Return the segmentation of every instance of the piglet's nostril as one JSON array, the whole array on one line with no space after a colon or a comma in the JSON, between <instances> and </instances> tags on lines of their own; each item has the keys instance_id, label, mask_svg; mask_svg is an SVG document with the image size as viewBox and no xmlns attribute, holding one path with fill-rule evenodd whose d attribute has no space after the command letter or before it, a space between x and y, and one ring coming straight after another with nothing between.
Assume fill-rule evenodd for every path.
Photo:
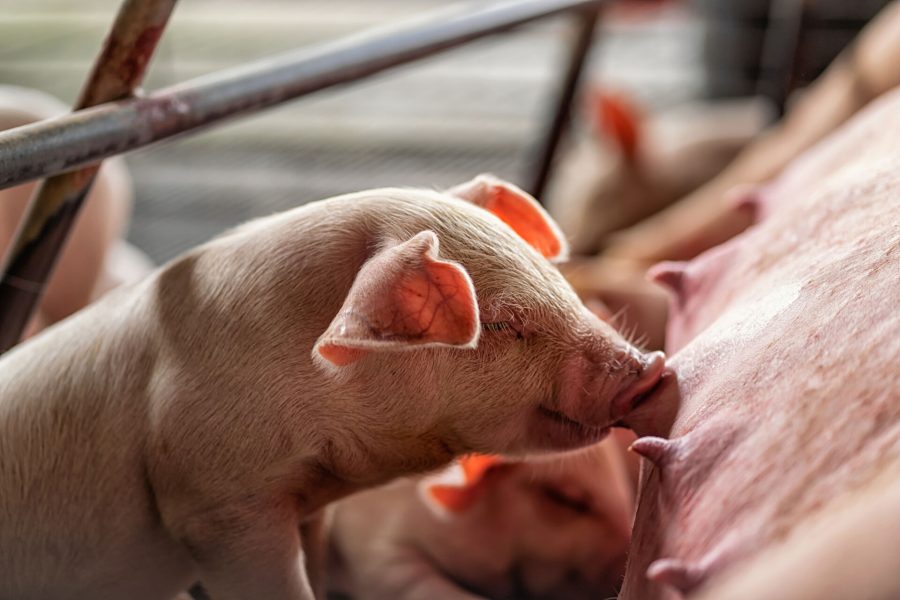
<instances>
[{"instance_id":1,"label":"piglet's nostril","mask_svg":"<svg viewBox=\"0 0 900 600\"><path fill-rule=\"evenodd\" d=\"M615 361L621 367L617 370L625 370L624 375L635 377L640 377L646 370L652 373L664 366L665 356L662 352L654 352L646 354L630 347L621 354L625 357Z\"/></svg>"},{"instance_id":2,"label":"piglet's nostril","mask_svg":"<svg viewBox=\"0 0 900 600\"><path fill-rule=\"evenodd\" d=\"M664 353L660 351L656 351L648 354L642 355L642 370L654 378L660 374L664 368L666 357Z\"/></svg>"},{"instance_id":3,"label":"piglet's nostril","mask_svg":"<svg viewBox=\"0 0 900 600\"><path fill-rule=\"evenodd\" d=\"M645 355L641 354L628 354L634 358L636 366L634 373L630 373L631 377L627 379L622 390L617 395L611 405L611 415L614 420L625 415L641 400L642 396L652 390L659 381L665 369L665 354L657 351Z\"/></svg>"}]
</instances>

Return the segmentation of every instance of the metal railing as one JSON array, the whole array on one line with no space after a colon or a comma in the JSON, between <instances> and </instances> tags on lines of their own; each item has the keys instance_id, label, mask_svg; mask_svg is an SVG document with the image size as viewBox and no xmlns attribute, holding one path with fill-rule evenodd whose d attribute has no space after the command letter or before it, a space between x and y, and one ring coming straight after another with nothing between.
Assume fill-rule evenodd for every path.
<instances>
[{"instance_id":1,"label":"metal railing","mask_svg":"<svg viewBox=\"0 0 900 600\"><path fill-rule=\"evenodd\" d=\"M0 132L0 189L51 175L37 191L5 257L0 286L0 353L17 343L42 294L47 279L103 159L180 135L198 131L231 118L247 114L326 88L359 80L401 64L408 63L498 32L566 12L574 13L578 23L569 53L567 69L536 159L535 179L528 188L539 196L544 188L595 29L602 0L523 0L464 4L461 10L440 11L431 18L277 56L198 78L142 96L135 92L173 8L176 0L125 0L72 114Z\"/></svg>"}]
</instances>

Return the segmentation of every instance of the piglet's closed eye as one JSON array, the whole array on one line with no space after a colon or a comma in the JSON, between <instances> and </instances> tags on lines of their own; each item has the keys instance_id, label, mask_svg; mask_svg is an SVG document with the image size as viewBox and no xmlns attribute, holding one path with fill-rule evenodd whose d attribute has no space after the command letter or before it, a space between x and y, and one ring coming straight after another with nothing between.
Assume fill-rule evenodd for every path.
<instances>
[{"instance_id":1,"label":"piglet's closed eye","mask_svg":"<svg viewBox=\"0 0 900 600\"><path fill-rule=\"evenodd\" d=\"M436 346L475 347L480 330L477 301L471 280L462 265L438 259L438 238L432 231L423 231L406 241L382 250L362 266L340 311L316 343L313 351L334 365L341 367L354 362L370 351L391 351Z\"/></svg>"},{"instance_id":2,"label":"piglet's closed eye","mask_svg":"<svg viewBox=\"0 0 900 600\"><path fill-rule=\"evenodd\" d=\"M567 260L569 252L568 245L558 226L534 198L516 186L489 175L480 175L474 179L450 189L447 193L458 198L469 201L487 210L504 222L529 244L549 260L556 262Z\"/></svg>"}]
</instances>

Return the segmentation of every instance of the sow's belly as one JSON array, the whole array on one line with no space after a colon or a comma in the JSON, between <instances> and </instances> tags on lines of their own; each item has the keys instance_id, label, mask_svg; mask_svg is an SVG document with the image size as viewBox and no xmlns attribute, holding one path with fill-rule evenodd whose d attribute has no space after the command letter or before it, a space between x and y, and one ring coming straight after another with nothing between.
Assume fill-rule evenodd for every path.
<instances>
[{"instance_id":1,"label":"sow's belly","mask_svg":"<svg viewBox=\"0 0 900 600\"><path fill-rule=\"evenodd\" d=\"M645 470L623 598L676 598L698 588L704 581L782 539L803 520L829 510L829 504L876 479L877 475L900 464L900 154L893 145L900 136L900 94L881 100L795 164L758 199L763 220L742 235L684 265L675 265L661 276L673 289L670 338L677 352L670 363L676 375L655 401L678 404L670 430L640 431L669 439L643 439L635 448L653 464Z\"/></svg>"}]
</instances>

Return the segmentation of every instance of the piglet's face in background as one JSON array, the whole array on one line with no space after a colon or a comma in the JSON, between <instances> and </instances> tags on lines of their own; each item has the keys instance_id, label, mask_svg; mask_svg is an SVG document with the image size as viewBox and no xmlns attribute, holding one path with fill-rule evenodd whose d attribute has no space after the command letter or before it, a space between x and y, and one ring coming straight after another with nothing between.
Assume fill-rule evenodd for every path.
<instances>
[{"instance_id":1,"label":"piglet's face in background","mask_svg":"<svg viewBox=\"0 0 900 600\"><path fill-rule=\"evenodd\" d=\"M414 196L403 208L404 217L383 225L384 238L357 274L342 307L312 350L319 365L354 393L370 399L378 421L396 423L393 440L408 438L418 447L429 438L455 454L469 451L514 453L575 448L598 441L658 379L664 366L662 354L643 355L584 307L552 262L566 258L568 248L558 229L534 199L512 185L485 175L449 191L427 211ZM401 390L417 402L390 401Z\"/></svg>"},{"instance_id":2,"label":"piglet's face in background","mask_svg":"<svg viewBox=\"0 0 900 600\"><path fill-rule=\"evenodd\" d=\"M633 514L633 496L621 446L610 439L577 454L512 464L496 457L468 456L439 474L423 479L419 485L420 496L433 512L436 525L430 536L427 552L450 577L491 598L600 598L614 596L623 574Z\"/></svg>"}]
</instances>

